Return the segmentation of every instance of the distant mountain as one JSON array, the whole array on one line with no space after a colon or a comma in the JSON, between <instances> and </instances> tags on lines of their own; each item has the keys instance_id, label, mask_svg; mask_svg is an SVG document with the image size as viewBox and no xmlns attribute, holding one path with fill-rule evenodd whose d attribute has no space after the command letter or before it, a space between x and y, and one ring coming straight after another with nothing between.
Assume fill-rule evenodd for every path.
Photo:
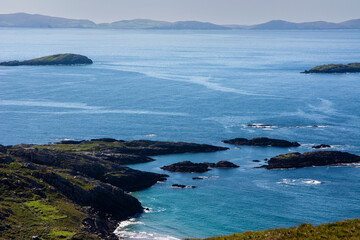
<instances>
[{"instance_id":1,"label":"distant mountain","mask_svg":"<svg viewBox=\"0 0 360 240\"><path fill-rule=\"evenodd\" d=\"M203 29L204 30L224 30L231 29L225 26L219 25L218 25L206 22L192 21L178 21L180 22L175 22L168 25L161 26L157 27L154 28L159 29L169 29L182 30L186 29L199 30Z\"/></svg>"},{"instance_id":2,"label":"distant mountain","mask_svg":"<svg viewBox=\"0 0 360 240\"><path fill-rule=\"evenodd\" d=\"M123 20L110 23L105 23L97 24L89 20L78 20L47 16L35 14L16 13L14 14L0 14L0 27L21 27L44 28L98 28L121 29L154 29L193 30L219 30L242 29L276 30L299 29L297 30L310 29L360 29L360 19L351 20L339 23L332 23L323 21L296 23L280 20L274 20L262 24L252 25L219 25L207 22L191 21L182 21L174 22L158 21L145 19Z\"/></svg>"},{"instance_id":3,"label":"distant mountain","mask_svg":"<svg viewBox=\"0 0 360 240\"><path fill-rule=\"evenodd\" d=\"M0 14L0 27L23 27L46 28L94 28L98 26L95 23L89 20L77 20L55 17L51 17L42 15L34 14L18 13L13 14Z\"/></svg>"},{"instance_id":4,"label":"distant mountain","mask_svg":"<svg viewBox=\"0 0 360 240\"><path fill-rule=\"evenodd\" d=\"M171 25L171 23L169 22L163 21L159 21L144 19L136 19L132 20L126 20L118 21L111 23L106 23L98 24L98 27L102 28L106 28L125 29L148 29L165 27Z\"/></svg>"}]
</instances>

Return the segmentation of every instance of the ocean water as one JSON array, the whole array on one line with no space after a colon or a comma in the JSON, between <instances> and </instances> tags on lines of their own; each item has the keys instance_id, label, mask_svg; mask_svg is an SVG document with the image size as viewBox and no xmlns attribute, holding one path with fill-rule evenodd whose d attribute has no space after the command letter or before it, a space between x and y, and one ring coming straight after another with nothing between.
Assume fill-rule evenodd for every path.
<instances>
[{"instance_id":1,"label":"ocean water","mask_svg":"<svg viewBox=\"0 0 360 240\"><path fill-rule=\"evenodd\" d=\"M269 170L254 168L265 163L263 159L294 151L302 152L311 151L311 145L324 143L332 145L332 149L360 154L360 74L305 75L298 72L320 64L360 62L360 30L294 31L143 31L68 29L18 29L2 28L0 32L0 61L23 60L52 54L69 52L86 55L95 62L89 66L42 66L0 67L0 144L41 143L55 142L61 139L83 139L110 137L127 140L140 139L195 142L227 146L232 149L223 152L158 156L155 162L131 166L137 169L170 174L169 180L143 191L132 193L150 211L120 224L116 233L126 239L176 239L190 237L207 237L245 231L294 226L304 222L318 224L360 217L360 165L354 165L282 170ZM225 170L216 169L203 174L168 173L160 169L161 166L184 160L196 162L227 160L239 164L241 168ZM297 148L239 147L223 144L221 140L239 137L251 138L261 136L277 138L300 142L302 146ZM194 189L171 189L173 183L198 186ZM252 123L270 124L272 128L255 128L245 126ZM203 180L191 180L196 176L204 176ZM258 164L251 160L262 160Z\"/></svg>"}]
</instances>

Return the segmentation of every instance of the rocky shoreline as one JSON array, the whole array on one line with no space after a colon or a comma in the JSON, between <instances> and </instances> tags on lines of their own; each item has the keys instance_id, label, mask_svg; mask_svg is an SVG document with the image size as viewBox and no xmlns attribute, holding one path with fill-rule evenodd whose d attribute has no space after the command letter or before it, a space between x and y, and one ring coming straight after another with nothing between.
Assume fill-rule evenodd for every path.
<instances>
[{"instance_id":1,"label":"rocky shoreline","mask_svg":"<svg viewBox=\"0 0 360 240\"><path fill-rule=\"evenodd\" d=\"M51 235L58 234L57 239L70 237L74 240L97 239L118 239L113 233L120 221L144 211L139 201L126 192L137 191L148 188L156 183L167 179L168 175L141 171L132 169L123 165L154 161L149 155L155 155L192 152L208 152L226 150L226 148L203 144L177 142L165 142L141 140L137 141L127 141L111 139L93 139L89 141L64 141L59 143L39 145L25 144L13 146L0 146L0 226L1 236L10 239L39 239L44 238L48 239ZM48 226L44 230L42 226ZM34 221L39 223L34 225ZM182 188L182 185L176 186Z\"/></svg>"},{"instance_id":2,"label":"rocky shoreline","mask_svg":"<svg viewBox=\"0 0 360 240\"><path fill-rule=\"evenodd\" d=\"M3 238L30 239L31 237L46 238L53 234L59 234L58 238L65 238L70 235L72 240L99 239L118 239L113 233L119 222L131 216L143 213L144 209L139 201L127 193L145 189L159 182L168 180L168 175L135 170L124 165L155 161L150 156L179 153L193 153L223 151L229 148L202 144L179 142L167 142L143 140L131 141L118 140L109 138L76 141L74 140L42 145L24 144L12 146L0 146L0 230ZM334 151L317 151L300 154L296 152L275 156L268 161L264 168L269 169L279 169L296 168L360 162L360 156L344 152ZM213 168L236 168L240 166L227 161L195 163L185 161L162 167L165 171L188 173L201 173L209 171ZM299 143L276 139L262 138L254 138L250 140L240 138L224 141L232 144L261 146L296 147ZM196 188L196 186L189 186L178 183L171 186L175 188ZM201 180L205 177L193 177L192 180ZM327 147L329 145L321 144L317 148ZM58 228L60 232L52 232Z\"/></svg>"}]
</instances>

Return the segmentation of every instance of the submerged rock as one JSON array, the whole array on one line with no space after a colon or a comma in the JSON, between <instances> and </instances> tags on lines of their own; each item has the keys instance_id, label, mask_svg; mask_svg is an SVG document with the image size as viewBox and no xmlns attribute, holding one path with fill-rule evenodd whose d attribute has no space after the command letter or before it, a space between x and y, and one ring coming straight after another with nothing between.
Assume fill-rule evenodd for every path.
<instances>
[{"instance_id":1,"label":"submerged rock","mask_svg":"<svg viewBox=\"0 0 360 240\"><path fill-rule=\"evenodd\" d=\"M206 164L202 163L193 163L189 161L185 161L181 162L173 164L166 166L161 167L161 169L173 172L192 173L200 173L208 171L210 171L210 170Z\"/></svg>"},{"instance_id":2,"label":"submerged rock","mask_svg":"<svg viewBox=\"0 0 360 240\"><path fill-rule=\"evenodd\" d=\"M322 166L338 164L356 163L360 162L360 156L344 152L336 151L319 151L315 152L307 152L302 154L297 152L286 154L279 155L270 159L267 166L263 166L268 169L291 168L298 168L316 166Z\"/></svg>"},{"instance_id":3,"label":"submerged rock","mask_svg":"<svg viewBox=\"0 0 360 240\"><path fill-rule=\"evenodd\" d=\"M284 140L275 139L271 139L266 137L257 137L259 138L254 138L250 140L249 140L245 138L238 138L222 141L225 143L238 145L242 145L261 146L265 146L284 147L296 147L300 146L300 144L296 142L291 142Z\"/></svg>"},{"instance_id":4,"label":"submerged rock","mask_svg":"<svg viewBox=\"0 0 360 240\"><path fill-rule=\"evenodd\" d=\"M236 168L241 167L231 162L227 161L220 161L217 163L211 163L207 162L203 163L205 164L212 168Z\"/></svg>"},{"instance_id":5,"label":"submerged rock","mask_svg":"<svg viewBox=\"0 0 360 240\"><path fill-rule=\"evenodd\" d=\"M312 146L313 149L330 148L332 146L325 144L319 144L321 145Z\"/></svg>"},{"instance_id":6,"label":"submerged rock","mask_svg":"<svg viewBox=\"0 0 360 240\"><path fill-rule=\"evenodd\" d=\"M196 188L196 186L190 186L178 184L173 184L172 187L177 188Z\"/></svg>"},{"instance_id":7,"label":"submerged rock","mask_svg":"<svg viewBox=\"0 0 360 240\"><path fill-rule=\"evenodd\" d=\"M0 66L14 66L33 65L75 65L92 64L93 62L92 60L85 56L76 54L72 54L66 53L68 54L59 54L42 57L29 60L21 61L16 61L2 62L1 61Z\"/></svg>"}]
</instances>

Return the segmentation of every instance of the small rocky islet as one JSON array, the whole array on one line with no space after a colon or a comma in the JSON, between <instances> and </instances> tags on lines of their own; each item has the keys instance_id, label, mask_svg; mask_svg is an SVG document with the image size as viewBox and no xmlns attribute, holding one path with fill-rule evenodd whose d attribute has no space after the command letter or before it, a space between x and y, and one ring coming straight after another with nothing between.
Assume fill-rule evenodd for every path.
<instances>
[{"instance_id":1,"label":"small rocky islet","mask_svg":"<svg viewBox=\"0 0 360 240\"><path fill-rule=\"evenodd\" d=\"M92 60L85 56L77 54L66 53L64 54L58 54L42 57L29 60L21 61L13 60L15 61L0 62L0 66L31 66L52 65L86 65L91 64L94 62Z\"/></svg>"},{"instance_id":2,"label":"small rocky islet","mask_svg":"<svg viewBox=\"0 0 360 240\"><path fill-rule=\"evenodd\" d=\"M238 168L239 166L232 163L228 161L220 161L217 163L211 163L207 162L201 163L194 163L190 161L182 161L184 162L180 162L165 166L161 167L161 169L172 172L189 173L202 173L212 170L208 168L222 168L224 169L227 168Z\"/></svg>"},{"instance_id":3,"label":"small rocky islet","mask_svg":"<svg viewBox=\"0 0 360 240\"><path fill-rule=\"evenodd\" d=\"M299 168L317 166L324 166L340 164L360 163L360 156L352 154L346 152L334 151L317 151L315 152L306 152L302 154L298 152L289 153L276 156L272 158L267 162L269 164L264 166L267 169L280 169L295 168Z\"/></svg>"},{"instance_id":4,"label":"small rocky islet","mask_svg":"<svg viewBox=\"0 0 360 240\"><path fill-rule=\"evenodd\" d=\"M306 71L300 73L304 73L306 74L317 73L355 73L360 72L360 63L351 63L347 64L333 64L321 65L314 67L309 70L304 70Z\"/></svg>"},{"instance_id":5,"label":"small rocky islet","mask_svg":"<svg viewBox=\"0 0 360 240\"><path fill-rule=\"evenodd\" d=\"M301 145L297 142L290 142L286 140L274 139L269 138L265 137L256 137L258 138L253 138L249 140L245 138L238 138L227 140L223 140L224 143L232 144L237 145L241 145L260 146L264 146L283 147L297 147Z\"/></svg>"}]
</instances>

